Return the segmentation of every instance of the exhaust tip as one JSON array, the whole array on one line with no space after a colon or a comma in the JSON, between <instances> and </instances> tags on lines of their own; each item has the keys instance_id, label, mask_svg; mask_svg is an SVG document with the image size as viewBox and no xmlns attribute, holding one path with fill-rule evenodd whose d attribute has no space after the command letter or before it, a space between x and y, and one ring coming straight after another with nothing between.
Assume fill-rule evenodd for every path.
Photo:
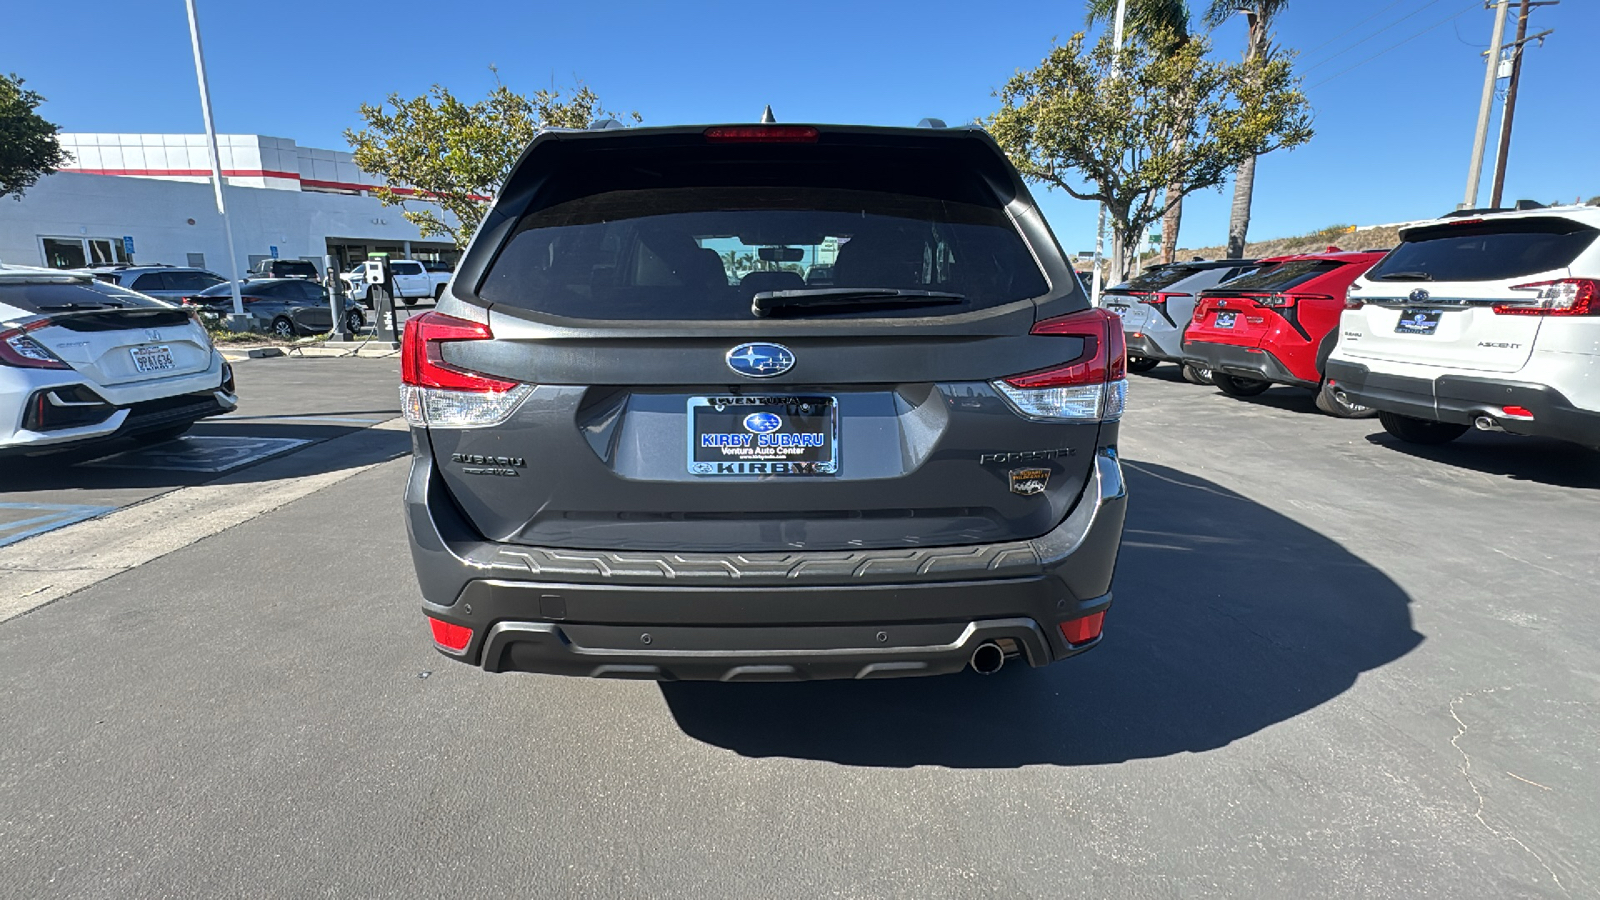
<instances>
[{"instance_id":1,"label":"exhaust tip","mask_svg":"<svg viewBox=\"0 0 1600 900\"><path fill-rule=\"evenodd\" d=\"M986 642L974 650L970 663L972 669L981 674L987 675L997 673L1005 663L1005 654L998 644L991 642Z\"/></svg>"},{"instance_id":2,"label":"exhaust tip","mask_svg":"<svg viewBox=\"0 0 1600 900\"><path fill-rule=\"evenodd\" d=\"M1477 430L1489 432L1493 432L1504 431L1501 427L1492 417L1485 415L1479 415L1474 420L1474 426Z\"/></svg>"}]
</instances>

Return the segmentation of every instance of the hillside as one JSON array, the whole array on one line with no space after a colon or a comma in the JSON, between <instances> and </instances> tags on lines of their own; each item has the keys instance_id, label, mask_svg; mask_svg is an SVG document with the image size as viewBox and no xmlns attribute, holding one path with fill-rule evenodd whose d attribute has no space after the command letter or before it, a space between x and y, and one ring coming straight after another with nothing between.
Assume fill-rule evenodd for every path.
<instances>
[{"instance_id":1,"label":"hillside","mask_svg":"<svg viewBox=\"0 0 1600 900\"><path fill-rule=\"evenodd\" d=\"M1302 236L1247 242L1245 257L1254 258L1323 251L1332 245L1344 250L1385 249L1394 246L1398 239L1399 225L1391 225L1362 228L1340 225L1322 229ZM1175 255L1179 261L1196 257L1211 259L1223 256L1227 247L1223 245L1194 248L1180 248Z\"/></svg>"}]
</instances>

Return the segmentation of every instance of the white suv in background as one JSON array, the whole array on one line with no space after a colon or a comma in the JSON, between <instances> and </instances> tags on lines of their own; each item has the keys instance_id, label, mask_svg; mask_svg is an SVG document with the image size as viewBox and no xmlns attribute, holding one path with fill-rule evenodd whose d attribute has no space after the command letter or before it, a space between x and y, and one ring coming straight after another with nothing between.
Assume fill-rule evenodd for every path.
<instances>
[{"instance_id":1,"label":"white suv in background","mask_svg":"<svg viewBox=\"0 0 1600 900\"><path fill-rule=\"evenodd\" d=\"M1539 207L1505 211L1464 211L1402 230L1400 245L1351 286L1336 348L1327 363L1327 379L1348 401L1378 409L1385 430L1406 442L1435 444L1453 440L1472 428L1544 436L1600 448L1600 207Z\"/></svg>"}]
</instances>

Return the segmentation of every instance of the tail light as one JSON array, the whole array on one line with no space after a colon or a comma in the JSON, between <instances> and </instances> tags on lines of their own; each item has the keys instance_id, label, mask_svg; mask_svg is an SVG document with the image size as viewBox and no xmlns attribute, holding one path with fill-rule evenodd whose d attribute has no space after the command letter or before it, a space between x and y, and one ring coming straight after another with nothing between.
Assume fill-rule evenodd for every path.
<instances>
[{"instance_id":1,"label":"tail light","mask_svg":"<svg viewBox=\"0 0 1600 900\"><path fill-rule=\"evenodd\" d=\"M1344 302L1344 309L1349 310L1361 310L1364 306L1364 302L1361 298L1353 297L1347 295Z\"/></svg>"},{"instance_id":2,"label":"tail light","mask_svg":"<svg viewBox=\"0 0 1600 900\"><path fill-rule=\"evenodd\" d=\"M471 628L431 618L428 619L435 643L444 649L456 653L464 651L471 642L473 633Z\"/></svg>"},{"instance_id":3,"label":"tail light","mask_svg":"<svg viewBox=\"0 0 1600 900\"><path fill-rule=\"evenodd\" d=\"M42 319L21 327L0 331L0 365L22 368L41 369L70 369L69 365L27 333L54 324L50 319Z\"/></svg>"},{"instance_id":4,"label":"tail light","mask_svg":"<svg viewBox=\"0 0 1600 900\"><path fill-rule=\"evenodd\" d=\"M1600 281L1592 279L1563 279L1559 280L1524 284L1512 286L1510 290L1538 292L1531 303L1505 304L1495 304L1492 308L1494 313L1505 315L1562 316L1600 316Z\"/></svg>"},{"instance_id":5,"label":"tail light","mask_svg":"<svg viewBox=\"0 0 1600 900\"><path fill-rule=\"evenodd\" d=\"M1176 292L1172 293L1164 292L1160 292L1148 296L1142 301L1150 305L1159 306L1165 306L1171 299L1181 297L1187 297L1192 296L1188 293Z\"/></svg>"},{"instance_id":6,"label":"tail light","mask_svg":"<svg viewBox=\"0 0 1600 900\"><path fill-rule=\"evenodd\" d=\"M709 128L703 132L707 142L722 143L815 143L818 139L818 131L815 127L791 125L754 125L750 126L725 126Z\"/></svg>"},{"instance_id":7,"label":"tail light","mask_svg":"<svg viewBox=\"0 0 1600 900\"><path fill-rule=\"evenodd\" d=\"M1033 335L1076 337L1082 341L1082 350L1076 358L1060 365L995 381L994 385L1020 413L1031 418L1058 421L1117 421L1125 408L1127 351L1120 317L1101 309L1092 309L1038 322L1031 331Z\"/></svg>"},{"instance_id":8,"label":"tail light","mask_svg":"<svg viewBox=\"0 0 1600 900\"><path fill-rule=\"evenodd\" d=\"M488 427L504 422L533 391L533 386L475 372L449 363L443 357L443 347L446 343L493 339L488 325L433 312L408 318L404 330L401 354L402 368L402 409L409 423L415 426L458 428Z\"/></svg>"}]
</instances>

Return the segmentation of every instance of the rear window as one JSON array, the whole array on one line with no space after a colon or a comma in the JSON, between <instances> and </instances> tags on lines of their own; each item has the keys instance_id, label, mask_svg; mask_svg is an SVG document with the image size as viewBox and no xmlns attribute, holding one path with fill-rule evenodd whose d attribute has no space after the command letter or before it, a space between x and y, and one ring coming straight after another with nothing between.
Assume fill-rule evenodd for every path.
<instances>
[{"instance_id":1,"label":"rear window","mask_svg":"<svg viewBox=\"0 0 1600 900\"><path fill-rule=\"evenodd\" d=\"M306 261L279 261L272 264L272 271L280 275L293 276L307 276L316 277L318 273L314 265Z\"/></svg>"},{"instance_id":2,"label":"rear window","mask_svg":"<svg viewBox=\"0 0 1600 900\"><path fill-rule=\"evenodd\" d=\"M784 313L812 317L949 315L1041 296L1050 289L1022 236L980 174L950 158L904 154L712 159L684 154L669 159L611 151L603 165L579 159L551 180L560 192L526 214L490 266L478 291L483 299L557 316L598 319L719 320L752 318L751 301L756 292L829 288L885 288L959 293L960 303L910 306L829 305Z\"/></svg>"},{"instance_id":3,"label":"rear window","mask_svg":"<svg viewBox=\"0 0 1600 900\"><path fill-rule=\"evenodd\" d=\"M1288 290L1319 276L1338 269L1343 263L1330 260L1296 260L1264 267L1219 285L1215 290L1240 291L1260 291L1267 292Z\"/></svg>"},{"instance_id":4,"label":"rear window","mask_svg":"<svg viewBox=\"0 0 1600 900\"><path fill-rule=\"evenodd\" d=\"M1168 265L1148 269L1130 280L1107 289L1110 292L1136 292L1140 293L1156 291L1196 274L1200 269L1196 267L1176 265Z\"/></svg>"},{"instance_id":5,"label":"rear window","mask_svg":"<svg viewBox=\"0 0 1600 900\"><path fill-rule=\"evenodd\" d=\"M1439 224L1406 232L1403 242L1369 272L1368 279L1379 281L1497 281L1538 274L1569 266L1597 238L1597 229L1560 217L1530 217L1495 221Z\"/></svg>"},{"instance_id":6,"label":"rear window","mask_svg":"<svg viewBox=\"0 0 1600 900\"><path fill-rule=\"evenodd\" d=\"M97 281L66 283L24 283L0 281L0 302L28 313L45 314L87 309L124 308L172 308L170 304L112 285Z\"/></svg>"}]
</instances>

